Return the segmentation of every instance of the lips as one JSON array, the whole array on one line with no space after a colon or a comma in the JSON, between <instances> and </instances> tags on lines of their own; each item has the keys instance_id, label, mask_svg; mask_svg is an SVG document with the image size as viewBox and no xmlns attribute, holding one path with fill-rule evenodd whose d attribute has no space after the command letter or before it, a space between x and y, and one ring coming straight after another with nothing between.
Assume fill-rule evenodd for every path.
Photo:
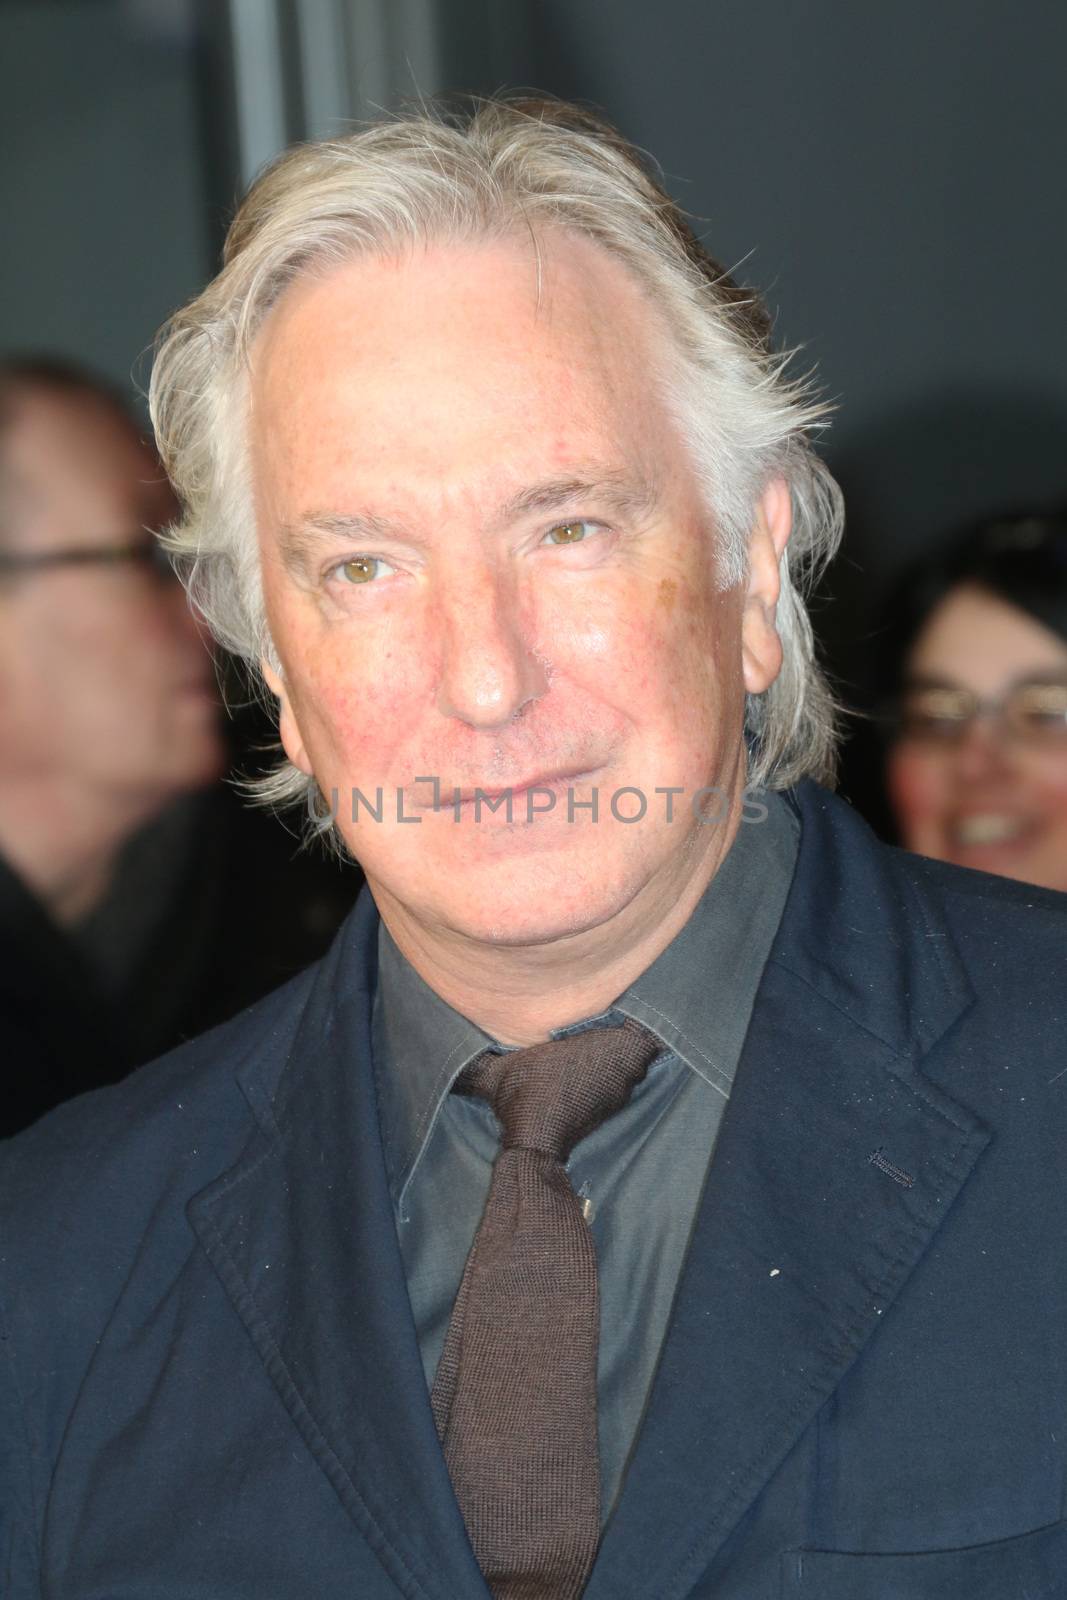
<instances>
[{"instance_id":1,"label":"lips","mask_svg":"<svg viewBox=\"0 0 1067 1600\"><path fill-rule=\"evenodd\" d=\"M477 795L493 799L511 794L516 795L533 788L549 788L572 781L584 775L588 769L575 769L559 772L547 773L502 786L478 786L459 790L459 800L464 803L473 801Z\"/></svg>"},{"instance_id":2,"label":"lips","mask_svg":"<svg viewBox=\"0 0 1067 1600\"><path fill-rule=\"evenodd\" d=\"M530 789L544 789L558 792L569 784L589 778L596 769L594 765L579 768L559 769L519 779L512 783L502 785L497 781L490 783L462 787L439 780L435 794L427 795L427 788L432 786L433 779L423 779L417 786L418 797L411 802L419 810L455 810L457 805L472 805L476 800L494 802L510 796L517 798Z\"/></svg>"},{"instance_id":3,"label":"lips","mask_svg":"<svg viewBox=\"0 0 1067 1600\"><path fill-rule=\"evenodd\" d=\"M1011 813L991 810L972 813L956 819L950 830L953 841L959 848L982 848L1011 845L1021 841L1032 832L1032 825L1026 818Z\"/></svg>"}]
</instances>

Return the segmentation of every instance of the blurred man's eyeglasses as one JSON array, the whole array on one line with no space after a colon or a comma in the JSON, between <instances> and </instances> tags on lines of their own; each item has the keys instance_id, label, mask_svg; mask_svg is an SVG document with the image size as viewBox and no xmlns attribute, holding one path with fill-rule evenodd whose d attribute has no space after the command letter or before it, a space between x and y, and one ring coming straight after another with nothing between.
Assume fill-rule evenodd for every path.
<instances>
[{"instance_id":1,"label":"blurred man's eyeglasses","mask_svg":"<svg viewBox=\"0 0 1067 1600\"><path fill-rule=\"evenodd\" d=\"M895 737L939 747L960 742L978 718L988 718L1001 737L1030 745L1067 745L1067 678L1020 681L999 697L984 699L967 690L950 686L916 685L906 688L888 715Z\"/></svg>"},{"instance_id":2,"label":"blurred man's eyeglasses","mask_svg":"<svg viewBox=\"0 0 1067 1600\"><path fill-rule=\"evenodd\" d=\"M175 581L176 575L166 551L154 540L142 540L135 543L63 548L39 551L0 551L0 577L32 574L72 567L118 568L139 566L163 580Z\"/></svg>"}]
</instances>

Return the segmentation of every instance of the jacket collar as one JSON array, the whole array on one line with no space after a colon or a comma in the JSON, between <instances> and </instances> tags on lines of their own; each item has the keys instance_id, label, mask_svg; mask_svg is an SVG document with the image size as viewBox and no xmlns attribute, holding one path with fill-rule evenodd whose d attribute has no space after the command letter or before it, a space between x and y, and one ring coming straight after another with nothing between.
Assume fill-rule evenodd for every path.
<instances>
[{"instance_id":1,"label":"jacket collar","mask_svg":"<svg viewBox=\"0 0 1067 1600\"><path fill-rule=\"evenodd\" d=\"M990 1137L978 1120L922 1075L921 1060L972 999L961 965L935 907L847 807L809 784L794 796L803 829L796 874L759 995L700 1208L649 1406L623 1491L587 1588L587 1600L682 1600L878 1326ZM401 1263L379 1131L371 1064L371 1002L376 978L377 912L367 890L320 970L293 1038L243 1066L239 1076L261 1123L240 1163L190 1203L189 1216L297 1427L349 1513L404 1594L438 1600L485 1594L437 1443Z\"/></svg>"}]
</instances>

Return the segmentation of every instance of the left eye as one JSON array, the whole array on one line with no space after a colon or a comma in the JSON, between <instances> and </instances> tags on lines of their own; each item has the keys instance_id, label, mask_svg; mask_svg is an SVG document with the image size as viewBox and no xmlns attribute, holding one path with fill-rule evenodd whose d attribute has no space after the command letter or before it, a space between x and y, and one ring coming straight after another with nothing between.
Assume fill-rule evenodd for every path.
<instances>
[{"instance_id":1,"label":"left eye","mask_svg":"<svg viewBox=\"0 0 1067 1600\"><path fill-rule=\"evenodd\" d=\"M390 571L389 564L381 558L365 555L360 555L345 560L332 570L344 582L353 586L366 586L379 574L382 567Z\"/></svg>"},{"instance_id":2,"label":"left eye","mask_svg":"<svg viewBox=\"0 0 1067 1600\"><path fill-rule=\"evenodd\" d=\"M545 536L546 541L551 541L558 546L578 544L584 542L586 534L597 530L597 525L588 521L579 519L557 525L550 529Z\"/></svg>"}]
</instances>

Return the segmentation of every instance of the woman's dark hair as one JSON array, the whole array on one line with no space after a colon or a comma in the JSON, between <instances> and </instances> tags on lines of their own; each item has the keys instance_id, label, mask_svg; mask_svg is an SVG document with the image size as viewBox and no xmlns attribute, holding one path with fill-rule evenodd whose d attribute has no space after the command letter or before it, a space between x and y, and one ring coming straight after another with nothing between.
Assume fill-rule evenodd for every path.
<instances>
[{"instance_id":1,"label":"woman's dark hair","mask_svg":"<svg viewBox=\"0 0 1067 1600\"><path fill-rule=\"evenodd\" d=\"M1067 641L1067 512L1008 516L982 521L957 535L938 557L911 567L891 596L884 627L879 632L879 680L883 698L889 697L899 688L912 647L928 618L951 591L963 585L976 585L1018 608Z\"/></svg>"}]
</instances>

